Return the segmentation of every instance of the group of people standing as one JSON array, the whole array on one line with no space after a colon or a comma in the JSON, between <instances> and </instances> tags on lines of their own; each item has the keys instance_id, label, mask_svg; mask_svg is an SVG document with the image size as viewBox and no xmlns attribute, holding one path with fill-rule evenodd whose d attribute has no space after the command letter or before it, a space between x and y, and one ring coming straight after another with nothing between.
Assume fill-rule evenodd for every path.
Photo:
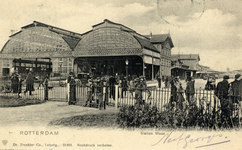
<instances>
[{"instance_id":1,"label":"group of people standing","mask_svg":"<svg viewBox=\"0 0 242 150\"><path fill-rule=\"evenodd\" d=\"M230 77L226 75L223 77L223 81L219 82L215 88L214 93L214 94L219 101L221 110L221 116L224 118L230 118L233 113L232 111L237 108L235 108L235 106L237 107L239 112L237 113L241 114L242 96L242 78L241 74L237 74L235 75L235 79L234 81L230 83L228 82L229 78ZM173 107L171 108L182 109L184 108L184 103L185 101L190 105L195 103L197 101L194 99L195 89L195 80L191 77L187 77L186 83L186 87L184 90L178 76L177 78L173 78L170 82L171 86L171 95L169 105ZM185 93L186 99L183 97L183 93Z\"/></svg>"},{"instance_id":2,"label":"group of people standing","mask_svg":"<svg viewBox=\"0 0 242 150\"><path fill-rule=\"evenodd\" d=\"M195 81L192 77L188 76L186 81L186 87L184 90L181 83L179 77L177 77L173 78L170 82L171 88L171 95L169 103L169 107L170 106L173 108L179 109L183 109L184 107L185 97L184 99L183 93L185 93L186 99L189 105L192 105L190 104L194 103L195 85Z\"/></svg>"},{"instance_id":3,"label":"group of people standing","mask_svg":"<svg viewBox=\"0 0 242 150\"><path fill-rule=\"evenodd\" d=\"M11 80L11 92L14 93L18 93L18 97L20 97L20 93L22 93L22 85L24 80L26 80L26 88L24 92L24 94L28 92L29 90L29 95L32 95L32 91L34 91L34 81L35 79L32 73L33 72L32 68L31 68L28 73L26 79L24 79L22 75L17 73L15 70L12 73L11 78L10 76Z\"/></svg>"},{"instance_id":4,"label":"group of people standing","mask_svg":"<svg viewBox=\"0 0 242 150\"><path fill-rule=\"evenodd\" d=\"M139 77L133 78L129 76L127 77L122 75L116 74L116 76L111 76L108 78L102 78L98 77L95 79L89 79L87 85L88 89L87 100L85 106L89 104L93 98L97 99L101 99L107 103L108 103L108 96L114 100L116 100L115 91L115 85L118 86L118 98L124 98L124 96L125 96L130 99L131 99L135 98L137 104L141 104L142 102L142 91L146 89L147 85L146 84L145 76L141 76ZM133 96L135 92L135 97L133 97Z\"/></svg>"},{"instance_id":5,"label":"group of people standing","mask_svg":"<svg viewBox=\"0 0 242 150\"><path fill-rule=\"evenodd\" d=\"M242 78L240 74L236 74L235 76L235 80L234 81L230 83L228 82L229 76L227 76L227 75L223 77L223 81L222 81L218 83L214 93L219 100L220 100L221 110L221 115L225 118L229 118L232 114L233 106L236 105L240 106L241 108L242 96ZM240 109L239 111L241 111Z\"/></svg>"}]
</instances>

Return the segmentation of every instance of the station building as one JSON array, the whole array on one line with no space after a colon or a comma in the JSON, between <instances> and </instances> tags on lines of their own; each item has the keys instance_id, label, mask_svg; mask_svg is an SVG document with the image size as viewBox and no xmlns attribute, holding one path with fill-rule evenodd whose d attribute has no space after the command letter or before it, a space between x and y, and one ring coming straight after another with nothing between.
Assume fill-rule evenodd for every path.
<instances>
[{"instance_id":1,"label":"station building","mask_svg":"<svg viewBox=\"0 0 242 150\"><path fill-rule=\"evenodd\" d=\"M169 34L149 35L144 36L129 28L121 24L110 21L106 19L102 22L92 26L92 30L82 34L73 32L39 22L35 21L32 23L21 28L22 30L10 36L10 37L0 52L0 59L1 63L0 68L0 76L8 76L11 72L11 67L21 73L25 73L29 68L33 68L34 72L39 73L48 72L64 75L74 71L75 75L82 73L89 73L91 72L101 76L108 75L113 75L117 73L127 75L136 76L145 75L148 80L153 80L156 74L167 76L171 76L171 50L174 46L171 38Z\"/></svg>"}]
</instances>

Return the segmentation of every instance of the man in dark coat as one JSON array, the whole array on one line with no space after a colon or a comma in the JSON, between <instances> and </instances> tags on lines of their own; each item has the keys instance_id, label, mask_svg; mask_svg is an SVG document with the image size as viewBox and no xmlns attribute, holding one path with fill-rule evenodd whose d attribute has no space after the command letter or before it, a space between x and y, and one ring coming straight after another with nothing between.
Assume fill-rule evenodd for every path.
<instances>
[{"instance_id":1,"label":"man in dark coat","mask_svg":"<svg viewBox=\"0 0 242 150\"><path fill-rule=\"evenodd\" d=\"M115 86L116 80L112 75L109 79L110 95L110 99L111 97L112 96L115 101Z\"/></svg>"},{"instance_id":2,"label":"man in dark coat","mask_svg":"<svg viewBox=\"0 0 242 150\"><path fill-rule=\"evenodd\" d=\"M193 98L195 93L195 89L194 86L195 80L191 78L193 77L188 76L187 79L187 83L185 91L187 102L188 100L188 102L190 106L193 101Z\"/></svg>"},{"instance_id":3,"label":"man in dark coat","mask_svg":"<svg viewBox=\"0 0 242 150\"><path fill-rule=\"evenodd\" d=\"M235 80L232 82L231 83L231 94L232 102L235 103L239 103L239 101L242 101L242 97L241 92L242 88L241 90L241 82L240 84L241 80L241 76L240 74L236 74L235 76Z\"/></svg>"},{"instance_id":4,"label":"man in dark coat","mask_svg":"<svg viewBox=\"0 0 242 150\"><path fill-rule=\"evenodd\" d=\"M177 86L176 88L174 79L170 81L171 87L171 95L170 99L169 104L170 107L174 107L176 104L178 98L177 95Z\"/></svg>"},{"instance_id":5,"label":"man in dark coat","mask_svg":"<svg viewBox=\"0 0 242 150\"><path fill-rule=\"evenodd\" d=\"M229 88L229 84L228 82L229 76L226 75L223 77L223 81L222 81L217 84L217 88L215 89L215 93L214 93L220 100L221 107L222 113L221 115L223 116L223 114L226 118L230 117L231 112L230 108L231 110L231 102L229 101L228 92Z\"/></svg>"},{"instance_id":6,"label":"man in dark coat","mask_svg":"<svg viewBox=\"0 0 242 150\"><path fill-rule=\"evenodd\" d=\"M26 91L25 89L24 94L27 94L25 93L29 91L29 95L32 95L32 91L34 91L34 85L33 87L34 81L34 77L32 73L33 69L32 71L32 67L29 71L29 72L26 78Z\"/></svg>"}]
</instances>

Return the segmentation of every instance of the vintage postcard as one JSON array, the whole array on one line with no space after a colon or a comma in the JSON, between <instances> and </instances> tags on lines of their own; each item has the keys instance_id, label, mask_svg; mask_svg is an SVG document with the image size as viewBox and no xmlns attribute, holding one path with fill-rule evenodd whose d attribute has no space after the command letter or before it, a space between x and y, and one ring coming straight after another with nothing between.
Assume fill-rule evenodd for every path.
<instances>
[{"instance_id":1,"label":"vintage postcard","mask_svg":"<svg viewBox=\"0 0 242 150\"><path fill-rule=\"evenodd\" d=\"M242 0L97 0L5 0L1 0L0 7L0 129L0 150L12 150L99 149L210 149L216 150L242 149L242 134L241 130L242 118L242 22Z\"/></svg>"}]
</instances>

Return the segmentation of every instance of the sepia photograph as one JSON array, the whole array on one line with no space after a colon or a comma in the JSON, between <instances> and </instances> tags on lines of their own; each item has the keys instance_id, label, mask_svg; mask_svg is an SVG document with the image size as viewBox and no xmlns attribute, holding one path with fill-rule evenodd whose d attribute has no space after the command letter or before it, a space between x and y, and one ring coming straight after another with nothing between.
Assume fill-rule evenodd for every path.
<instances>
[{"instance_id":1,"label":"sepia photograph","mask_svg":"<svg viewBox=\"0 0 242 150\"><path fill-rule=\"evenodd\" d=\"M187 149L238 150L242 149L242 20L242 0L236 0L71 0L0 0L0 150L33 150L123 149Z\"/></svg>"}]
</instances>

